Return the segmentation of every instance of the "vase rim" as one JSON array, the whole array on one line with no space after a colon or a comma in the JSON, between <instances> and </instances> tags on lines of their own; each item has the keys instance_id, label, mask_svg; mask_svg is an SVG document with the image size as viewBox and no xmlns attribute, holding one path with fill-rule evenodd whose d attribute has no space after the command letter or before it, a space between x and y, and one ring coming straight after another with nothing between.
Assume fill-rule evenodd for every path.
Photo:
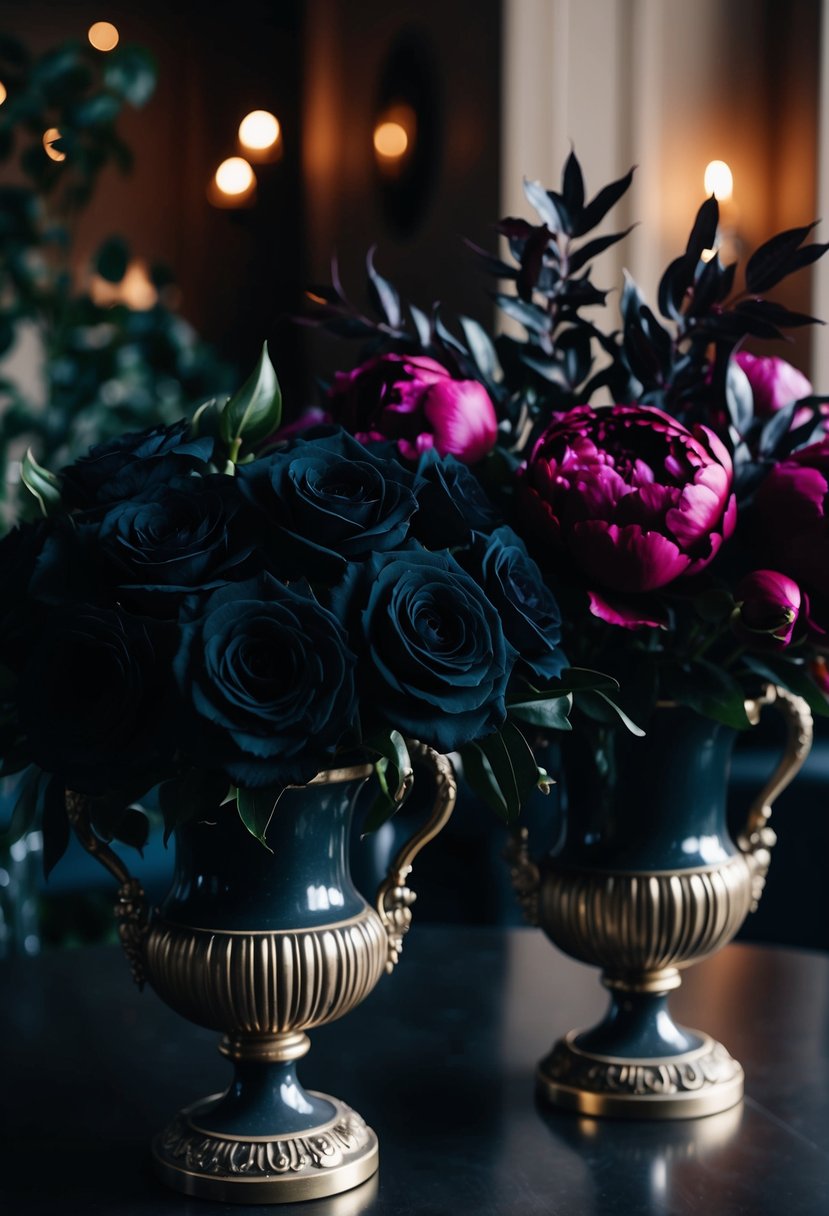
<instances>
[{"instance_id":1,"label":"vase rim","mask_svg":"<svg viewBox=\"0 0 829 1216\"><path fill-rule=\"evenodd\" d=\"M367 763L366 764L327 769L322 770L306 784L314 786L340 783L367 778L374 772L373 764ZM287 788L304 788L303 786L289 787Z\"/></svg>"}]
</instances>

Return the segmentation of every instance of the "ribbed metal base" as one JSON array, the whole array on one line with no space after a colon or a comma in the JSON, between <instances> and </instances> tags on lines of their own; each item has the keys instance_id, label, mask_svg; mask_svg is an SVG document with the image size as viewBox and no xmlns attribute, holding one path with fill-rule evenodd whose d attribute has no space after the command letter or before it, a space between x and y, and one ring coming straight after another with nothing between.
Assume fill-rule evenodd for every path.
<instances>
[{"instance_id":1,"label":"ribbed metal base","mask_svg":"<svg viewBox=\"0 0 829 1216\"><path fill-rule=\"evenodd\" d=\"M742 1068L720 1043L703 1034L701 1047L682 1054L651 1058L610 1057L585 1052L576 1045L577 1032L573 1031L555 1045L550 1055L540 1062L536 1076L539 1097L551 1104L587 1115L635 1119L684 1119L715 1114L735 1106L743 1098L744 1076Z\"/></svg>"},{"instance_id":2,"label":"ribbed metal base","mask_svg":"<svg viewBox=\"0 0 829 1216\"><path fill-rule=\"evenodd\" d=\"M198 1114L213 1098L185 1109L153 1140L152 1151L156 1173L167 1185L194 1197L249 1204L293 1202L336 1195L358 1186L374 1174L378 1167L378 1141L375 1133L356 1112L339 1100L324 1094L313 1095L332 1104L336 1113L329 1122L289 1137L248 1137L244 1139L198 1128Z\"/></svg>"}]
</instances>

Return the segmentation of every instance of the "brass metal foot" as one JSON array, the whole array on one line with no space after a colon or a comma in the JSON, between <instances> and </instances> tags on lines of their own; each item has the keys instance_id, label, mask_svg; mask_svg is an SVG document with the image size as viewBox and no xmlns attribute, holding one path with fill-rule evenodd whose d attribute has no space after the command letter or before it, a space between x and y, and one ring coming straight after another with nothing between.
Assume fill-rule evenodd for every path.
<instances>
[{"instance_id":1,"label":"brass metal foot","mask_svg":"<svg viewBox=\"0 0 829 1216\"><path fill-rule=\"evenodd\" d=\"M199 1112L216 1097L184 1109L152 1143L155 1171L166 1184L193 1197L248 1204L293 1202L335 1195L358 1186L378 1169L378 1139L360 1116L340 1100L323 1094L312 1094L335 1107L335 1115L326 1123L288 1136L234 1136L199 1128Z\"/></svg>"},{"instance_id":2,"label":"brass metal foot","mask_svg":"<svg viewBox=\"0 0 829 1216\"><path fill-rule=\"evenodd\" d=\"M556 1043L552 1051L538 1066L536 1077L539 1096L546 1102L587 1115L637 1119L678 1119L705 1116L726 1110L740 1102L743 1096L744 1076L742 1068L719 1042L709 1036L698 1034L701 1044L692 1050L668 1056L641 1058L601 1055L581 1049L576 1042L577 1032L573 1031Z\"/></svg>"}]
</instances>

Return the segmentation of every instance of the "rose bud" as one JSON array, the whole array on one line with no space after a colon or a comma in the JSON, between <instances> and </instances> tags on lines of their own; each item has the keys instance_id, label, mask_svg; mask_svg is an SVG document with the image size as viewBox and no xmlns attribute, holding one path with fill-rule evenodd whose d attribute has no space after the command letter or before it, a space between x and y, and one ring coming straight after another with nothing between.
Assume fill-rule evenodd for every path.
<instances>
[{"instance_id":1,"label":"rose bud","mask_svg":"<svg viewBox=\"0 0 829 1216\"><path fill-rule=\"evenodd\" d=\"M742 579L735 591L737 610L733 619L735 631L741 639L749 643L761 641L774 649L782 649L789 645L801 611L802 598L799 586L786 575L770 570L757 570Z\"/></svg>"},{"instance_id":2,"label":"rose bud","mask_svg":"<svg viewBox=\"0 0 829 1216\"><path fill-rule=\"evenodd\" d=\"M440 456L451 454L466 463L474 463L486 456L496 442L497 420L492 402L484 386L475 380L455 380L441 364L425 356L410 357L388 354L370 360L352 371L337 373L328 394L328 403L337 420L363 442L390 439L396 441L400 454L408 460L417 460L421 454L434 448Z\"/></svg>"},{"instance_id":3,"label":"rose bud","mask_svg":"<svg viewBox=\"0 0 829 1216\"><path fill-rule=\"evenodd\" d=\"M653 407L616 405L608 408L579 407L557 417L538 440L525 467L520 471L523 513L539 544L565 554L594 587L627 594L651 591L702 569L713 559L734 528L736 516L730 456L721 441L708 429L699 425L692 431ZM597 597L598 615L603 615L601 597Z\"/></svg>"},{"instance_id":4,"label":"rose bud","mask_svg":"<svg viewBox=\"0 0 829 1216\"><path fill-rule=\"evenodd\" d=\"M735 360L748 379L752 390L755 414L760 417L767 417L788 405L813 394L813 386L801 372L783 359L775 356L756 356L748 352L739 351L735 356Z\"/></svg>"}]
</instances>

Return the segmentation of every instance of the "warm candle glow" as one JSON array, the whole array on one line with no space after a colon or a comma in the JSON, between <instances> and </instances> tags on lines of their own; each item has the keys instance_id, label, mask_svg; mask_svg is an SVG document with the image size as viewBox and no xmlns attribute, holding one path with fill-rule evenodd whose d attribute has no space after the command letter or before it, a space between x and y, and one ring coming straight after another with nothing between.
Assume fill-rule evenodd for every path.
<instances>
[{"instance_id":1,"label":"warm candle glow","mask_svg":"<svg viewBox=\"0 0 829 1216\"><path fill-rule=\"evenodd\" d=\"M731 199L733 192L733 174L727 163L720 160L714 160L707 165L704 174L704 188L707 196L714 195L718 201L725 201Z\"/></svg>"},{"instance_id":2,"label":"warm candle glow","mask_svg":"<svg viewBox=\"0 0 829 1216\"><path fill-rule=\"evenodd\" d=\"M124 276L118 283L112 283L97 275L93 278L90 289L91 297L96 304L103 307L118 304L124 304L134 310L143 311L151 309L158 301L158 292L150 277L146 262L137 258L130 261Z\"/></svg>"},{"instance_id":3,"label":"warm candle glow","mask_svg":"<svg viewBox=\"0 0 829 1216\"><path fill-rule=\"evenodd\" d=\"M271 148L280 138L280 125L276 117L270 112L263 110L255 110L246 115L240 124L238 132L238 138L243 147L253 150L265 150Z\"/></svg>"},{"instance_id":4,"label":"warm candle glow","mask_svg":"<svg viewBox=\"0 0 829 1216\"><path fill-rule=\"evenodd\" d=\"M403 126L396 122L389 121L378 124L375 129L373 140L376 153L382 158L391 160L398 159L404 155L409 145L409 137Z\"/></svg>"},{"instance_id":5,"label":"warm candle glow","mask_svg":"<svg viewBox=\"0 0 829 1216\"><path fill-rule=\"evenodd\" d=\"M88 31L88 40L94 48L102 52L112 51L118 44L120 35L116 27L111 22L100 21L93 24Z\"/></svg>"},{"instance_id":6,"label":"warm candle glow","mask_svg":"<svg viewBox=\"0 0 829 1216\"><path fill-rule=\"evenodd\" d=\"M214 180L216 185L221 193L232 196L244 195L255 185L255 176L250 165L243 157L231 157L222 162L216 171Z\"/></svg>"},{"instance_id":7,"label":"warm candle glow","mask_svg":"<svg viewBox=\"0 0 829 1216\"><path fill-rule=\"evenodd\" d=\"M58 149L53 146L56 141L61 139L61 132L56 128L49 128L44 134L42 138L43 147L48 157L54 161L61 162L66 160L66 153Z\"/></svg>"}]
</instances>

